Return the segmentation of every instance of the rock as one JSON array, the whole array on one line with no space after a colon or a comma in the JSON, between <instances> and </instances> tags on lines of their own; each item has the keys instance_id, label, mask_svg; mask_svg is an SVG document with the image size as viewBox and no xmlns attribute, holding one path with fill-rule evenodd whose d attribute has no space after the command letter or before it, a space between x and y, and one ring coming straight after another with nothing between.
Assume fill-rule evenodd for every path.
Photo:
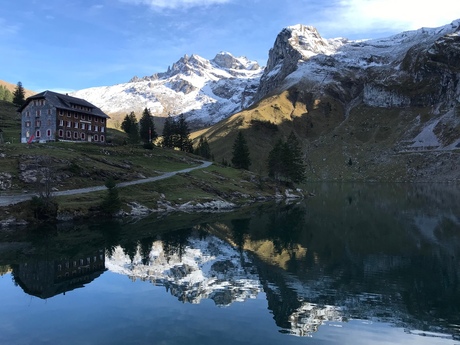
<instances>
[{"instance_id":1,"label":"rock","mask_svg":"<svg viewBox=\"0 0 460 345\"><path fill-rule=\"evenodd\" d=\"M7 190L11 188L12 184L12 176L10 173L2 172L4 173L0 173L0 190Z\"/></svg>"},{"instance_id":2,"label":"rock","mask_svg":"<svg viewBox=\"0 0 460 345\"><path fill-rule=\"evenodd\" d=\"M135 217L141 217L149 215L151 212L152 214L152 210L136 202L131 202L127 205L131 207L131 211L128 215Z\"/></svg>"}]
</instances>

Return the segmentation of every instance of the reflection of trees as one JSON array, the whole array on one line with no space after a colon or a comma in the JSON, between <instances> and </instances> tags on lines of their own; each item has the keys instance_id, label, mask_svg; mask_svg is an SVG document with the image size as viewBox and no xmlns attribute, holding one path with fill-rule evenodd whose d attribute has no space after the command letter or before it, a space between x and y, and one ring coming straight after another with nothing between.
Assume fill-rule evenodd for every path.
<instances>
[{"instance_id":1,"label":"reflection of trees","mask_svg":"<svg viewBox=\"0 0 460 345\"><path fill-rule=\"evenodd\" d=\"M231 220L232 227L231 228L232 230L233 240L240 251L242 251L244 247L246 233L247 234L248 232L251 218L246 218L244 219L235 219Z\"/></svg>"},{"instance_id":2,"label":"reflection of trees","mask_svg":"<svg viewBox=\"0 0 460 345\"><path fill-rule=\"evenodd\" d=\"M188 243L188 239L192 232L192 228L187 228L179 230L165 233L160 236L160 239L163 245L163 251L168 261L172 256L177 255L181 261Z\"/></svg>"},{"instance_id":3,"label":"reflection of trees","mask_svg":"<svg viewBox=\"0 0 460 345\"><path fill-rule=\"evenodd\" d=\"M276 250L279 254L284 250L292 250L295 244L299 243L299 236L303 227L305 224L305 214L303 209L294 205L292 205L282 209L278 209L271 214L267 227L267 238L273 241Z\"/></svg>"}]
</instances>

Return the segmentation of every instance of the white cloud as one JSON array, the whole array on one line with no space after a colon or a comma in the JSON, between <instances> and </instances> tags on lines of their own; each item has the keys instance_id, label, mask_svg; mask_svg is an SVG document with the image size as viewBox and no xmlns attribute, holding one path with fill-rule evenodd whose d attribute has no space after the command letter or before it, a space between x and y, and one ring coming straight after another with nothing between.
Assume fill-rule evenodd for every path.
<instances>
[{"instance_id":1,"label":"white cloud","mask_svg":"<svg viewBox=\"0 0 460 345\"><path fill-rule=\"evenodd\" d=\"M222 4L230 2L232 0L120 0L121 2L134 4L138 5L140 4L147 5L155 9L170 9L185 8L205 6L213 5L218 4Z\"/></svg>"},{"instance_id":2,"label":"white cloud","mask_svg":"<svg viewBox=\"0 0 460 345\"><path fill-rule=\"evenodd\" d=\"M11 25L6 22L7 21L2 18L0 18L0 27L2 28L0 32L0 36L8 36L17 34L19 31L19 26L17 25Z\"/></svg>"},{"instance_id":3,"label":"white cloud","mask_svg":"<svg viewBox=\"0 0 460 345\"><path fill-rule=\"evenodd\" d=\"M388 29L392 28L406 30L417 29L423 27L435 27L447 24L460 17L460 1L456 0L440 0L432 1L410 0L340 0L338 9L339 21L345 21L347 24L356 29L364 29L371 28L377 25L384 25Z\"/></svg>"}]
</instances>

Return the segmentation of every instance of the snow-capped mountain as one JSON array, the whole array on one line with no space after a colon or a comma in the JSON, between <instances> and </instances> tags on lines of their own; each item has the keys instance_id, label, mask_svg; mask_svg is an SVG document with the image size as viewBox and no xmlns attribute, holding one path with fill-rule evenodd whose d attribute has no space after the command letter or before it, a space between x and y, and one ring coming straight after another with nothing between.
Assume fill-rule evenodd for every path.
<instances>
[{"instance_id":1,"label":"snow-capped mountain","mask_svg":"<svg viewBox=\"0 0 460 345\"><path fill-rule=\"evenodd\" d=\"M71 95L83 98L93 103L109 114L123 113L124 114L134 111L139 115L145 107L150 108L152 115L166 117L169 113L173 116L184 113L190 122L196 121L202 125L215 123L227 116L243 109L252 103L252 99L258 85L258 81L263 70L256 61L251 61L244 57L235 57L226 52L221 52L212 60L205 59L197 55L185 56L169 67L166 72L140 78L135 76L127 83L103 87L97 87L76 91Z\"/></svg>"},{"instance_id":2,"label":"snow-capped mountain","mask_svg":"<svg viewBox=\"0 0 460 345\"><path fill-rule=\"evenodd\" d=\"M449 99L458 102L460 98L460 89L457 85L459 67L460 19L448 25L437 28L425 28L406 32L387 38L371 40L351 41L342 38L326 40L321 37L315 28L301 25L292 26L285 29L279 34L273 47L270 51L267 66L261 79L256 98L260 99L275 90L283 90L300 82L307 84L304 90L308 92L315 90L316 94L329 93L338 98L344 103L351 103L356 97L360 97L366 105L382 107L403 106L423 106Z\"/></svg>"}]
</instances>

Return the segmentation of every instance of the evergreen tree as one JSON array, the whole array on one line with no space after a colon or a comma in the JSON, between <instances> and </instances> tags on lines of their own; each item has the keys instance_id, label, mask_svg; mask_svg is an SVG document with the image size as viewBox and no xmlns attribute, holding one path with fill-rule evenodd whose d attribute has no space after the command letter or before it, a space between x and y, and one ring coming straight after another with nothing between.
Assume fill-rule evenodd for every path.
<instances>
[{"instance_id":1,"label":"evergreen tree","mask_svg":"<svg viewBox=\"0 0 460 345\"><path fill-rule=\"evenodd\" d=\"M296 135L292 131L287 139L286 146L286 159L287 173L289 180L295 183L301 183L305 178L305 166L303 158L303 154L300 143Z\"/></svg>"},{"instance_id":2,"label":"evergreen tree","mask_svg":"<svg viewBox=\"0 0 460 345\"><path fill-rule=\"evenodd\" d=\"M184 115L182 113L178 119L175 123L174 130L174 147L177 147L179 150L187 152L193 152L193 148L191 139L189 138L190 132L189 128Z\"/></svg>"},{"instance_id":3,"label":"evergreen tree","mask_svg":"<svg viewBox=\"0 0 460 345\"><path fill-rule=\"evenodd\" d=\"M195 154L205 158L206 159L211 159L212 156L209 144L206 137L201 136L197 147L195 151Z\"/></svg>"},{"instance_id":4,"label":"evergreen tree","mask_svg":"<svg viewBox=\"0 0 460 345\"><path fill-rule=\"evenodd\" d=\"M130 112L132 113L126 115L121 125L121 129L126 133L129 134L131 131L131 126L134 126L132 125L137 124L137 120L134 112Z\"/></svg>"},{"instance_id":5,"label":"evergreen tree","mask_svg":"<svg viewBox=\"0 0 460 345\"><path fill-rule=\"evenodd\" d=\"M169 114L165 121L162 134L163 138L162 142L162 146L165 148L173 148L174 146L174 121L173 119Z\"/></svg>"},{"instance_id":6,"label":"evergreen tree","mask_svg":"<svg viewBox=\"0 0 460 345\"><path fill-rule=\"evenodd\" d=\"M13 103L18 106L22 106L25 102L25 91L23 87L21 82L19 81L13 93Z\"/></svg>"},{"instance_id":7,"label":"evergreen tree","mask_svg":"<svg viewBox=\"0 0 460 345\"><path fill-rule=\"evenodd\" d=\"M287 181L295 183L301 183L305 178L305 166L301 146L295 134L292 131L286 142L279 140L278 141L270 152L267 163L269 176L278 181Z\"/></svg>"},{"instance_id":8,"label":"evergreen tree","mask_svg":"<svg viewBox=\"0 0 460 345\"><path fill-rule=\"evenodd\" d=\"M246 140L242 132L239 131L236 139L233 145L233 151L232 163L235 168L248 170L251 163L249 152L249 148L247 144Z\"/></svg>"},{"instance_id":9,"label":"evergreen tree","mask_svg":"<svg viewBox=\"0 0 460 345\"><path fill-rule=\"evenodd\" d=\"M268 175L278 181L286 178L286 173L284 156L286 148L285 144L280 138L270 152L268 158Z\"/></svg>"},{"instance_id":10,"label":"evergreen tree","mask_svg":"<svg viewBox=\"0 0 460 345\"><path fill-rule=\"evenodd\" d=\"M124 132L128 134L128 141L132 144L136 144L138 143L140 139L139 134L139 126L134 112L130 112L132 113L126 115L121 125L121 127Z\"/></svg>"},{"instance_id":11,"label":"evergreen tree","mask_svg":"<svg viewBox=\"0 0 460 345\"><path fill-rule=\"evenodd\" d=\"M146 107L143 112L142 116L139 122L139 131L141 140L146 144L152 143L152 140L155 140L157 137L153 120L150 110Z\"/></svg>"}]
</instances>

